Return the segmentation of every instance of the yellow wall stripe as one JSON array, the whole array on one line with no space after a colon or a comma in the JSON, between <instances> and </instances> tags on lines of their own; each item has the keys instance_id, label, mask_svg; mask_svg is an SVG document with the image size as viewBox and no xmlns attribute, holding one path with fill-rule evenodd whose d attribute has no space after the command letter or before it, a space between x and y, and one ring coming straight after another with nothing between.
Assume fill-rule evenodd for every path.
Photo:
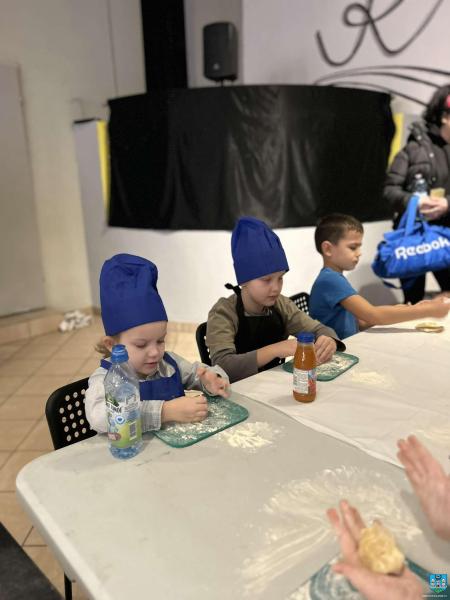
<instances>
[{"instance_id":1,"label":"yellow wall stripe","mask_svg":"<svg viewBox=\"0 0 450 600\"><path fill-rule=\"evenodd\" d=\"M109 152L109 143L107 125L106 121L99 120L96 124L97 126L97 138L99 154L101 176L103 199L106 216L109 212L110 186L110 175Z\"/></svg>"},{"instance_id":2,"label":"yellow wall stripe","mask_svg":"<svg viewBox=\"0 0 450 600\"><path fill-rule=\"evenodd\" d=\"M397 153L401 150L402 136L404 128L404 113L394 113L393 118L395 126L395 133L391 143L390 156L389 155L388 165L390 165L393 159Z\"/></svg>"}]
</instances>

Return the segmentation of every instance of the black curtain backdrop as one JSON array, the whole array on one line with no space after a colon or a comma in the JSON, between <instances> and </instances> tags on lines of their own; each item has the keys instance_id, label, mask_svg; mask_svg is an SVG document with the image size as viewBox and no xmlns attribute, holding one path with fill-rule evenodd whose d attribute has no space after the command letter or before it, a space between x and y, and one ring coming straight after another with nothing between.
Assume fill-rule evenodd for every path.
<instances>
[{"instance_id":1,"label":"black curtain backdrop","mask_svg":"<svg viewBox=\"0 0 450 600\"><path fill-rule=\"evenodd\" d=\"M320 86L238 86L232 87L158 91L110 101L111 198L109 226L161 229L232 229L239 216L248 215L260 218L273 227L314 226L320 216L336 211L351 214L363 221L375 221L391 217L391 209L382 199L382 190L391 141L394 130L388 95L371 91Z\"/></svg>"}]
</instances>

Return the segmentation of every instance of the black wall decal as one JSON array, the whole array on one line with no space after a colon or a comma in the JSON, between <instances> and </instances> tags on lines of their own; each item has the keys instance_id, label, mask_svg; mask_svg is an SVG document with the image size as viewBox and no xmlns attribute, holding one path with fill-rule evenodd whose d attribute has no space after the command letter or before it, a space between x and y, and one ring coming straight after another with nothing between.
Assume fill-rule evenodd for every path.
<instances>
[{"instance_id":1,"label":"black wall decal","mask_svg":"<svg viewBox=\"0 0 450 600\"><path fill-rule=\"evenodd\" d=\"M331 66L342 66L347 64L354 58L362 44L365 36L370 27L375 40L384 54L391 56L398 55L412 44L426 28L435 15L444 0L436 0L430 10L425 3L419 3L424 11L424 15L423 19L419 24L415 32L396 48L390 48L384 41L379 29L378 23L394 14L395 10L404 3L404 0L394 0L390 6L380 14L375 16L374 13L373 0L366 0L366 5L359 2L352 2L343 10L342 20L345 25L351 28L359 29L353 48L348 56L341 60L332 58L329 51L326 48L322 35L319 30L315 35L320 54L324 61ZM418 9L419 2L415 10Z\"/></svg>"},{"instance_id":2,"label":"black wall decal","mask_svg":"<svg viewBox=\"0 0 450 600\"><path fill-rule=\"evenodd\" d=\"M392 78L397 79L397 83L404 81L411 81L431 88L430 95L442 85L430 80L430 76L448 79L450 76L450 71L440 69L425 67L405 65L382 65L380 66L361 67L352 69L338 70L317 79L313 84L317 85L321 84L336 85L350 87L363 87L367 89L372 89L395 95L416 103L425 107L427 103L421 99L405 93L400 89L391 87L386 84L378 84L361 79L365 76L371 76L382 77L386 79ZM413 76L408 74L409 70L422 76ZM358 78L358 81L352 81L345 78Z\"/></svg>"}]
</instances>

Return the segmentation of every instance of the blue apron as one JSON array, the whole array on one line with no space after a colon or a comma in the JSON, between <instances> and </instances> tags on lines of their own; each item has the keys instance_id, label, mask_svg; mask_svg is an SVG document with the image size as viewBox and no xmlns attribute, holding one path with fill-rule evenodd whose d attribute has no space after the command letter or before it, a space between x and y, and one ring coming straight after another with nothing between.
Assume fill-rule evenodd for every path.
<instances>
[{"instance_id":1,"label":"blue apron","mask_svg":"<svg viewBox=\"0 0 450 600\"><path fill-rule=\"evenodd\" d=\"M170 400L185 395L181 377L180 371L176 362L169 354L164 353L163 359L174 368L175 371L173 375L169 377L160 377L159 379L151 380L139 381L140 391L140 400ZM100 365L108 371L111 366L110 362L102 358Z\"/></svg>"}]
</instances>

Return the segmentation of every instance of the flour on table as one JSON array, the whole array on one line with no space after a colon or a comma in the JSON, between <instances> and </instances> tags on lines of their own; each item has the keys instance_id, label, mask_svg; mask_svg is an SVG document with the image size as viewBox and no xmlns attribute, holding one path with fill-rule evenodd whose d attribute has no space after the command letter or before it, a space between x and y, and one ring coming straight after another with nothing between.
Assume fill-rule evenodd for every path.
<instances>
[{"instance_id":1,"label":"flour on table","mask_svg":"<svg viewBox=\"0 0 450 600\"><path fill-rule=\"evenodd\" d=\"M374 371L364 371L352 369L350 372L350 374L352 381L382 388L388 388L392 387L393 383L392 377L390 375L381 373Z\"/></svg>"},{"instance_id":2,"label":"flour on table","mask_svg":"<svg viewBox=\"0 0 450 600\"><path fill-rule=\"evenodd\" d=\"M333 470L327 469L309 479L291 481L281 486L261 510L274 519L273 526L268 526L256 551L245 561L241 571L244 578L246 591L249 596L261 592L272 581L300 563L304 555L325 541L335 539L325 513L326 509L337 505L340 499L345 498L358 507L364 519L370 524L374 518L380 519L392 532L401 545L402 540L409 540L421 533L409 509L402 501L396 486L389 478L373 470L342 466Z\"/></svg>"},{"instance_id":3,"label":"flour on table","mask_svg":"<svg viewBox=\"0 0 450 600\"><path fill-rule=\"evenodd\" d=\"M445 425L439 425L441 426L432 425L426 428L421 428L417 429L412 433L426 441L430 441L436 445L446 448L450 448L450 422Z\"/></svg>"},{"instance_id":4,"label":"flour on table","mask_svg":"<svg viewBox=\"0 0 450 600\"><path fill-rule=\"evenodd\" d=\"M281 432L281 428L276 428L265 422L248 422L236 426L220 433L217 437L221 440L225 440L231 446L235 448L242 448L251 451L255 451L261 448L272 444L277 435Z\"/></svg>"}]
</instances>

